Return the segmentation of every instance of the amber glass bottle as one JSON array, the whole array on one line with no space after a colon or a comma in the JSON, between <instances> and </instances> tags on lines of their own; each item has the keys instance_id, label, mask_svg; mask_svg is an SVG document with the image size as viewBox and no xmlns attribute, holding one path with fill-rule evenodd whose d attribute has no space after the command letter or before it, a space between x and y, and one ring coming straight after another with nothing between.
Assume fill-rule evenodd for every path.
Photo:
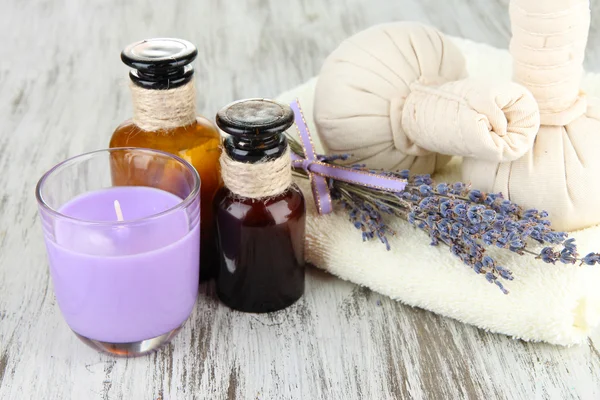
<instances>
[{"instance_id":1,"label":"amber glass bottle","mask_svg":"<svg viewBox=\"0 0 600 400\"><path fill-rule=\"evenodd\" d=\"M215 194L222 185L219 166L220 146L220 136L214 124L205 118L196 115L195 90L193 78L194 71L190 64L197 57L197 50L191 43L178 39L151 39L132 44L122 52L121 57L124 63L133 68L130 74L134 113L134 117L121 124L115 131L110 141L110 147L141 147L162 150L179 156L192 164L201 176L201 279L208 279L216 273L218 259L212 205ZM113 160L113 178L116 184L136 185L136 178L126 171L134 170L127 165L135 161L129 159ZM168 177L162 177L164 185L173 192L173 188L168 188L169 182Z\"/></svg>"},{"instance_id":2,"label":"amber glass bottle","mask_svg":"<svg viewBox=\"0 0 600 400\"><path fill-rule=\"evenodd\" d=\"M221 156L229 162L222 162L224 174L225 187L220 190L215 199L215 209L220 249L220 267L217 274L217 293L222 302L236 310L259 313L279 310L289 306L301 297L304 291L304 256L305 204L303 196L298 187L292 183L287 141L282 134L293 122L293 111L286 105L263 99L250 99L233 103L220 110L217 116L217 126L231 135L224 142L225 153ZM257 195L263 181L284 182L264 197ZM257 186L246 180L258 171L253 166L260 164L265 176L256 176ZM273 171L273 176L269 176L269 167L276 161L279 166L289 167ZM252 197L247 197L250 192L254 193Z\"/></svg>"}]
</instances>

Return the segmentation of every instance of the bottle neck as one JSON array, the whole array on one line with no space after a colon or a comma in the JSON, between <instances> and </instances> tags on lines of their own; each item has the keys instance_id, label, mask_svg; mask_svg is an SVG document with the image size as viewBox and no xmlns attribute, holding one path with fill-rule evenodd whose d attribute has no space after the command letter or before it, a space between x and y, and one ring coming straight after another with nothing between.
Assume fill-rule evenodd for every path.
<instances>
[{"instance_id":1,"label":"bottle neck","mask_svg":"<svg viewBox=\"0 0 600 400\"><path fill-rule=\"evenodd\" d=\"M277 134L272 136L258 139L256 138L229 136L224 143L225 151L230 158L236 161L244 163L255 163L275 160L283 156L288 146L285 135Z\"/></svg>"},{"instance_id":2,"label":"bottle neck","mask_svg":"<svg viewBox=\"0 0 600 400\"><path fill-rule=\"evenodd\" d=\"M194 80L193 79L183 85L172 89L150 89L142 87L132 81L130 84L133 106L133 123L145 131L168 131L180 127L191 125L196 122L196 96Z\"/></svg>"},{"instance_id":3,"label":"bottle neck","mask_svg":"<svg viewBox=\"0 0 600 400\"><path fill-rule=\"evenodd\" d=\"M164 90L173 89L185 85L193 79L194 75L194 71L192 65L188 65L179 68L155 69L134 69L130 71L129 76L132 82L141 87L147 89Z\"/></svg>"},{"instance_id":4,"label":"bottle neck","mask_svg":"<svg viewBox=\"0 0 600 400\"><path fill-rule=\"evenodd\" d=\"M243 198L258 199L262 199L269 198L280 195L288 190L292 184L291 153L289 149L285 148L283 153L276 157L271 159L264 159L259 162L241 162L231 158L227 151L222 154L220 158L221 172L224 184L232 193Z\"/></svg>"}]
</instances>

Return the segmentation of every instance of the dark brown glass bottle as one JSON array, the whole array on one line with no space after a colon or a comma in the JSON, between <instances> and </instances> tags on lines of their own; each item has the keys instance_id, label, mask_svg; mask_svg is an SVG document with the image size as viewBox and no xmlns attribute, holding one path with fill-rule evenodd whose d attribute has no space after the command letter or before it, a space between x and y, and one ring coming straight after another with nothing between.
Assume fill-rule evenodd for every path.
<instances>
[{"instance_id":1,"label":"dark brown glass bottle","mask_svg":"<svg viewBox=\"0 0 600 400\"><path fill-rule=\"evenodd\" d=\"M110 147L140 147L161 150L177 155L192 164L198 172L201 178L201 280L205 280L216 275L218 261L212 204L216 193L222 185L219 162L221 138L215 125L206 118L196 115L195 106L195 89L193 79L194 71L190 63L197 57L197 49L189 42L179 39L160 38L141 41L130 45L122 52L121 57L124 63L134 69L130 73L134 106L134 119L127 120L116 129L110 141ZM138 181L146 182L147 178L139 179L134 175L141 170L133 165L131 159L124 158L120 160L112 160L113 182L118 185L136 185ZM177 193L177 188L170 187L171 181L159 171L150 171L152 166L146 166L147 173L155 173L166 191ZM161 117L148 122L157 115Z\"/></svg>"},{"instance_id":2,"label":"dark brown glass bottle","mask_svg":"<svg viewBox=\"0 0 600 400\"><path fill-rule=\"evenodd\" d=\"M215 211L220 251L220 267L217 274L217 293L221 301L231 308L242 311L259 313L280 310L294 303L304 294L304 261L305 205L302 193L294 183L280 193L263 198L247 198L229 189L225 178L225 187L220 190L215 199ZM225 155L233 160L249 164L272 161L287 154L287 142L283 134L293 123L293 111L287 105L264 99L250 99L233 103L223 108L217 115L217 126L231 135L224 141Z\"/></svg>"}]
</instances>

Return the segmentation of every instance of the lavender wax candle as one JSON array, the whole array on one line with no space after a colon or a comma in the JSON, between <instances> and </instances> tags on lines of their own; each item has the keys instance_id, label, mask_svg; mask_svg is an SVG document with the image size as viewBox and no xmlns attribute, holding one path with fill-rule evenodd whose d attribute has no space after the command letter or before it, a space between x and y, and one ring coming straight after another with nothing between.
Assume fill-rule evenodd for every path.
<instances>
[{"instance_id":1,"label":"lavender wax candle","mask_svg":"<svg viewBox=\"0 0 600 400\"><path fill-rule=\"evenodd\" d=\"M37 193L52 279L58 304L68 325L85 342L100 350L120 355L140 355L156 349L171 339L191 313L197 296L199 271L200 216L199 203L199 178L197 172L186 162L166 153L151 150L130 148L106 150L85 154L63 162L44 175L38 184ZM135 175L137 183L142 175L145 186L112 186L111 167L115 159L128 161L128 168L121 170Z\"/></svg>"}]
</instances>

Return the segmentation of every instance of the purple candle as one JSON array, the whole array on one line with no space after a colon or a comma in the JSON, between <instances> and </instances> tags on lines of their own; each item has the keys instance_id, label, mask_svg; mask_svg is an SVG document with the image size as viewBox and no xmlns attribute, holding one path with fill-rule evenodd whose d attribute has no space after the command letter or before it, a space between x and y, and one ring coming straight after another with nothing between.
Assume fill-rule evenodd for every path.
<instances>
[{"instance_id":1,"label":"purple candle","mask_svg":"<svg viewBox=\"0 0 600 400\"><path fill-rule=\"evenodd\" d=\"M113 149L80 156L60 164L45 175L38 185L38 195L52 279L58 304L67 323L80 338L94 347L117 354L137 355L151 351L170 340L191 313L197 296L199 273L199 179L197 173L184 161L164 153L141 149ZM130 167L135 169L136 182L144 175L140 169L146 167L148 186L112 186L109 164L120 152L126 152L131 159ZM90 169L98 171L99 166L90 164L104 164L105 173L92 174L100 179L87 179ZM177 188L177 195L152 186ZM185 191L189 193L184 200L180 197Z\"/></svg>"}]
</instances>

